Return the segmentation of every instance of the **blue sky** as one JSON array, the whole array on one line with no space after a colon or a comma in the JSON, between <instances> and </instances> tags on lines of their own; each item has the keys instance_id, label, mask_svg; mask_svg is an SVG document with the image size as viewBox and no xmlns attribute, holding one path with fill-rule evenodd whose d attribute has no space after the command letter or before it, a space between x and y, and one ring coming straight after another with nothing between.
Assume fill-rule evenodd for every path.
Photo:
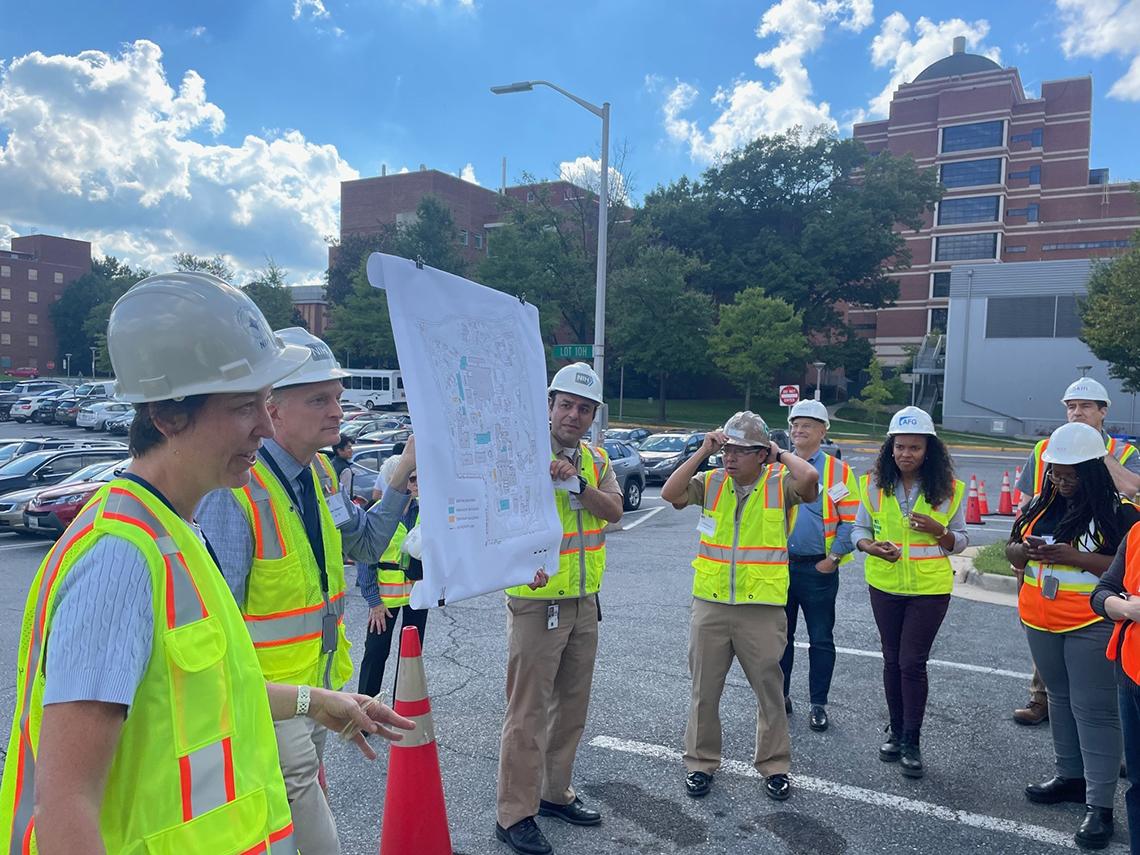
<instances>
[{"instance_id":1,"label":"blue sky","mask_svg":"<svg viewBox=\"0 0 1140 855\"><path fill-rule=\"evenodd\" d=\"M1019 67L1025 87L1035 94L1041 81L1092 73L1094 80L1093 166L1110 167L1114 179L1140 179L1140 0L1075 0L937 3L876 0L782 0L778 2L583 0L574 3L509 0L284 0L92 3L45 1L7 6L0 34L0 240L33 229L92 240L98 250L159 270L176 251L226 255L243 274L273 257L297 282L316 281L324 265L323 236L337 232L339 180L425 164L497 187L504 155L512 184L523 172L549 177L570 166L579 175L599 152L599 120L549 90L495 98L488 87L521 79L547 78L589 100L613 104L612 144L624 150L634 199L683 175L697 176L720 152L795 123L828 124L847 136L853 121L880 115L894 87L948 52L953 35L967 35L970 50Z\"/></svg>"}]
</instances>

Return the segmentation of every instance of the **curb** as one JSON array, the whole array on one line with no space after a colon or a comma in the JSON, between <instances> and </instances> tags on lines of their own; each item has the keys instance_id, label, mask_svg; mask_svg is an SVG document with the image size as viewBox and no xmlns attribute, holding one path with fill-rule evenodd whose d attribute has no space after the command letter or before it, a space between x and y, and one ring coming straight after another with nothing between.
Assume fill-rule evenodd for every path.
<instances>
[{"instance_id":1,"label":"curb","mask_svg":"<svg viewBox=\"0 0 1140 855\"><path fill-rule=\"evenodd\" d=\"M968 547L961 555L951 556L951 563L954 570L955 579L958 583L972 585L992 592L1016 595L1017 591L1017 578L1013 576L1004 576L979 572L973 565L973 559L977 554L979 547Z\"/></svg>"}]
</instances>

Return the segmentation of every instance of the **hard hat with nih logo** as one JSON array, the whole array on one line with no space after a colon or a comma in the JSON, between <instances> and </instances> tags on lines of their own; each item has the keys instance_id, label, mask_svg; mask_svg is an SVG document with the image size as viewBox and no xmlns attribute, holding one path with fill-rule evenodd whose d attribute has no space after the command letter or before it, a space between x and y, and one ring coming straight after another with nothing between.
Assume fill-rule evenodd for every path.
<instances>
[{"instance_id":1,"label":"hard hat with nih logo","mask_svg":"<svg viewBox=\"0 0 1140 855\"><path fill-rule=\"evenodd\" d=\"M301 369L274 384L273 388L278 389L291 386L321 382L348 377L349 373L341 368L329 346L323 341L302 327L291 327L276 331L275 335L286 343L307 348L312 355Z\"/></svg>"},{"instance_id":2,"label":"hard hat with nih logo","mask_svg":"<svg viewBox=\"0 0 1140 855\"><path fill-rule=\"evenodd\" d=\"M1062 404L1072 400L1104 401L1106 405L1110 406L1111 402L1106 389L1101 383L1091 378L1083 377L1070 384L1062 398Z\"/></svg>"},{"instance_id":3,"label":"hard hat with nih logo","mask_svg":"<svg viewBox=\"0 0 1140 855\"><path fill-rule=\"evenodd\" d=\"M603 403L601 383L596 373L587 363L577 362L562 368L555 374L548 389L550 393L561 392L575 395L592 401L598 404Z\"/></svg>"},{"instance_id":4,"label":"hard hat with nih logo","mask_svg":"<svg viewBox=\"0 0 1140 855\"><path fill-rule=\"evenodd\" d=\"M826 428L830 428L830 423L826 406L819 401L811 399L804 399L796 403L791 409L788 418L788 424L791 425L794 419L802 417L810 418L823 423Z\"/></svg>"},{"instance_id":5,"label":"hard hat with nih logo","mask_svg":"<svg viewBox=\"0 0 1140 855\"><path fill-rule=\"evenodd\" d=\"M908 406L897 412L891 419L888 431L889 436L904 434L925 435L936 436L933 420L930 415L920 408L913 406Z\"/></svg>"},{"instance_id":6,"label":"hard hat with nih logo","mask_svg":"<svg viewBox=\"0 0 1140 855\"><path fill-rule=\"evenodd\" d=\"M1105 442L1099 431L1087 424L1075 422L1063 425L1053 432L1042 454L1042 459L1045 463L1071 465L1105 457L1107 453Z\"/></svg>"}]
</instances>

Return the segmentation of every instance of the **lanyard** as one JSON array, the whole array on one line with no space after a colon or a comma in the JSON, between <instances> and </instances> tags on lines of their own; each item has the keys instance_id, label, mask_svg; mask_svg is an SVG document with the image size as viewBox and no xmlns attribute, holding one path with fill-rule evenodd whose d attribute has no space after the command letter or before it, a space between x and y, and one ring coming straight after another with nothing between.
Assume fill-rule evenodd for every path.
<instances>
[{"instance_id":1,"label":"lanyard","mask_svg":"<svg viewBox=\"0 0 1140 855\"><path fill-rule=\"evenodd\" d=\"M175 515L182 519L172 504L155 486L145 479L132 473L122 472L115 477L133 482L148 491ZM221 573L220 562L204 531L198 528L202 541L215 565Z\"/></svg>"},{"instance_id":2,"label":"lanyard","mask_svg":"<svg viewBox=\"0 0 1140 855\"><path fill-rule=\"evenodd\" d=\"M312 521L313 531L310 531L310 522L306 519L303 506L277 462L264 446L259 449L258 455L272 471L289 496L302 521L304 529L319 570L321 590L327 601L329 590L328 577L325 563L325 556L319 518ZM302 477L312 477L311 467L302 472Z\"/></svg>"}]
</instances>

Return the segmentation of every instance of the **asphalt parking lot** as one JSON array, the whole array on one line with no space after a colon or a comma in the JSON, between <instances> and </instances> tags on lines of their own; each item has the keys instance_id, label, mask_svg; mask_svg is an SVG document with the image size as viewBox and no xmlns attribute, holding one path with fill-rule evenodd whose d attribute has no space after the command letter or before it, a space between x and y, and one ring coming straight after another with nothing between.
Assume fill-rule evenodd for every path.
<instances>
[{"instance_id":1,"label":"asphalt parking lot","mask_svg":"<svg viewBox=\"0 0 1140 855\"><path fill-rule=\"evenodd\" d=\"M876 758L885 716L877 638L858 561L842 569L836 642L840 649L830 708L833 727L822 735L807 729L806 656L799 657L793 681L793 797L782 805L768 801L750 768L755 712L754 698L739 668L734 666L722 703L725 763L708 798L697 802L685 797L679 756L689 694L687 659L690 558L696 542L694 508L679 512L663 505L652 487L641 508L608 538L609 566L602 594L604 616L589 720L578 756L575 779L584 799L606 814L602 827L580 829L540 819L557 852L654 853L780 853L834 855L841 853L1042 853L1074 848L1070 838L1082 815L1079 806L1032 806L1021 793L1024 785L1053 773L1049 730L1015 726L1008 713L1025 700L1030 661L1022 630L1011 607L955 598L932 654L931 694L923 747L929 773L922 781L910 781ZM473 855L507 852L493 837L498 741L504 706L505 612L502 595L489 595L433 611L427 623L425 657L455 852ZM346 855L373 855L377 850L384 795L386 758L368 764L351 747L332 740L328 756L330 786ZM5 735L14 702L14 666L20 619L28 587L49 542L0 535L0 701ZM354 595L346 616L357 662L363 647L365 604ZM985 455L958 462L997 475L1021 455ZM1003 538L1009 524L993 519L970 533L975 540ZM1109 851L1126 852L1123 802L1118 794L1117 841ZM852 450L845 456L858 470L868 466L873 454Z\"/></svg>"}]
</instances>

